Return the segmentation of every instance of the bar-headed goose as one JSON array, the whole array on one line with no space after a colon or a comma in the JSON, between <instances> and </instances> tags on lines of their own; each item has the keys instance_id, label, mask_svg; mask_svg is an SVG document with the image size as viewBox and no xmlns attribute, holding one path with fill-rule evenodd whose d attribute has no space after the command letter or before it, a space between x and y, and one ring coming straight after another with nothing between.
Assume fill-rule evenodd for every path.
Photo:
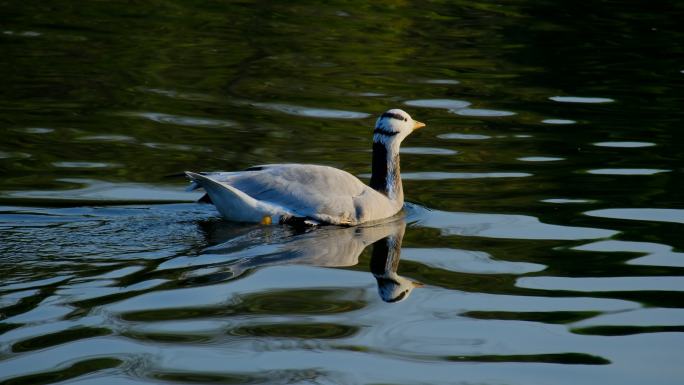
<instances>
[{"instance_id":1,"label":"bar-headed goose","mask_svg":"<svg viewBox=\"0 0 684 385\"><path fill-rule=\"evenodd\" d=\"M210 200L226 220L246 222L260 222L266 224L314 224L354 225L393 216L403 208L404 198L400 175L399 152L401 143L411 132L426 125L414 120L404 110L392 109L384 113L377 119L373 133L372 173L370 187L348 172L327 166L304 164L274 164L251 167L243 171L201 173L185 172L193 182L191 189L204 188Z\"/></svg>"}]
</instances>

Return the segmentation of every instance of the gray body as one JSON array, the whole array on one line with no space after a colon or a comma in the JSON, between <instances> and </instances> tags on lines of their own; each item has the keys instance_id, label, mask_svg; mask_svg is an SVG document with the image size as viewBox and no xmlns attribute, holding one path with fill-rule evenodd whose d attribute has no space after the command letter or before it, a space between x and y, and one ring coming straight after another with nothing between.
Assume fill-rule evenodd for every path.
<instances>
[{"instance_id":1,"label":"gray body","mask_svg":"<svg viewBox=\"0 0 684 385\"><path fill-rule=\"evenodd\" d=\"M341 225L354 225L392 216L403 208L403 200L391 200L381 193L364 184L356 177L345 171L326 166L303 164L274 164L255 167L244 171L209 173L203 175L192 173L187 173L196 183L196 187L204 187L210 198L225 219L248 222L262 222L265 216L271 216L271 222L276 223L291 217L308 219L312 222Z\"/></svg>"}]
</instances>

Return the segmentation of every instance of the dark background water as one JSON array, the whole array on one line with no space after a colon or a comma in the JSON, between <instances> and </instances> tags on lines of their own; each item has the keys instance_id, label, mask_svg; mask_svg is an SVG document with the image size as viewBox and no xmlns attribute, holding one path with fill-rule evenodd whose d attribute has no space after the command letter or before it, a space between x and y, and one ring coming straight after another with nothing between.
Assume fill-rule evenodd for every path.
<instances>
[{"instance_id":1,"label":"dark background water","mask_svg":"<svg viewBox=\"0 0 684 385\"><path fill-rule=\"evenodd\" d=\"M676 1L329 2L35 1L0 1L0 270L0 384L285 383L679 384L683 377L684 185L684 109L684 4ZM339 167L365 178L369 170L371 129L377 114L398 106L429 126L404 142L402 165L407 204L405 219L393 224L352 230L328 228L302 234L287 228L236 225L221 221L212 206L196 204L181 178L168 177L184 170L231 170L268 162L311 162ZM400 303L388 304L379 298L374 266L385 261L378 239L404 233L400 250L388 251L400 276L424 283Z\"/></svg>"}]
</instances>

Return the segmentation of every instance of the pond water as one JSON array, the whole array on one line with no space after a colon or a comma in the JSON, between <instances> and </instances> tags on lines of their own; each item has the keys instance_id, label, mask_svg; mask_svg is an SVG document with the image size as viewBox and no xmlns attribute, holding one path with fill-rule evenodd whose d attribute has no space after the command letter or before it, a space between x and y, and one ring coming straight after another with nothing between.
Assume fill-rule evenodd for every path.
<instances>
[{"instance_id":1,"label":"pond water","mask_svg":"<svg viewBox=\"0 0 684 385\"><path fill-rule=\"evenodd\" d=\"M0 2L0 174L0 384L382 384L680 384L684 375L684 135L684 39L682 2L466 1L432 2L191 2L185 1L99 2ZM389 108L402 108L429 126L405 141L402 166L407 205L401 217L380 225L309 230L224 223L212 206L198 203L179 173L185 170L229 170L273 162L319 163L345 169L366 180L369 172L372 127L376 116Z\"/></svg>"}]
</instances>

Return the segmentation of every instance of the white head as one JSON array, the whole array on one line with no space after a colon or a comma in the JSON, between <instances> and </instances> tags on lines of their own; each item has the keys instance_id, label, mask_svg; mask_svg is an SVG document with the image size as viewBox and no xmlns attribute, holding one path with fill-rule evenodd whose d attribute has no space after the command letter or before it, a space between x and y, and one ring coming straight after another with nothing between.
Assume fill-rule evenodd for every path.
<instances>
[{"instance_id":1,"label":"white head","mask_svg":"<svg viewBox=\"0 0 684 385\"><path fill-rule=\"evenodd\" d=\"M390 109L381 115L376 122L374 132L374 142L386 144L391 143L399 143L411 133L415 130L425 126L425 124L418 121L413 120L409 114L400 109Z\"/></svg>"}]
</instances>

